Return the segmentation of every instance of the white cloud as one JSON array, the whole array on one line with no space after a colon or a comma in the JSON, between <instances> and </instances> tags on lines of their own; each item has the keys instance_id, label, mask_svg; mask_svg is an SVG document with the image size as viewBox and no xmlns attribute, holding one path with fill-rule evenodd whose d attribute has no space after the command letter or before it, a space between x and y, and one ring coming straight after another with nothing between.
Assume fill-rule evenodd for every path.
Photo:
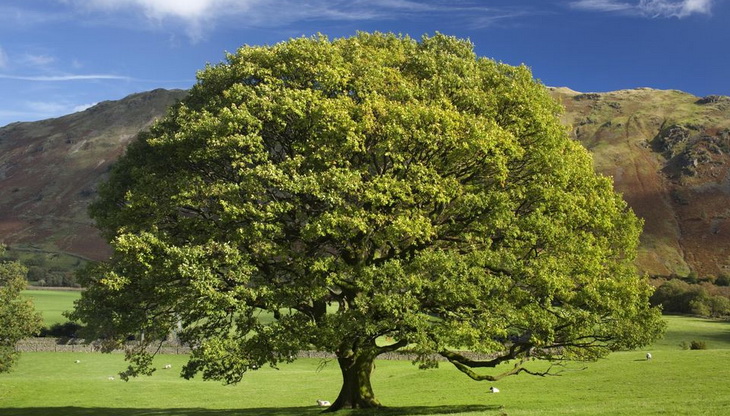
<instances>
[{"instance_id":1,"label":"white cloud","mask_svg":"<svg viewBox=\"0 0 730 416\"><path fill-rule=\"evenodd\" d=\"M570 3L571 7L584 10L606 12L620 12L649 17L657 17L668 18L673 17L682 18L697 14L710 14L714 0L639 0L638 3L628 3L623 1L613 0L577 0Z\"/></svg>"},{"instance_id":2,"label":"white cloud","mask_svg":"<svg viewBox=\"0 0 730 416\"><path fill-rule=\"evenodd\" d=\"M641 0L638 7L643 14L654 17L676 17L681 18L689 16L693 14L710 14L712 6L713 0L683 0L679 1L661 0Z\"/></svg>"},{"instance_id":3,"label":"white cloud","mask_svg":"<svg viewBox=\"0 0 730 416\"><path fill-rule=\"evenodd\" d=\"M26 27L43 24L55 21L68 19L70 17L62 13L47 11L39 11L11 5L0 5L0 24L6 27Z\"/></svg>"},{"instance_id":4,"label":"white cloud","mask_svg":"<svg viewBox=\"0 0 730 416\"><path fill-rule=\"evenodd\" d=\"M169 17L174 17L192 21L196 21L202 18L209 17L210 14L231 7L238 9L244 8L257 0L245 0L241 1L229 0L74 0L76 4L82 5L88 8L93 8L105 10L109 10L131 8L140 8L149 18L161 19Z\"/></svg>"},{"instance_id":5,"label":"white cloud","mask_svg":"<svg viewBox=\"0 0 730 416\"><path fill-rule=\"evenodd\" d=\"M464 0L457 2L450 0L307 0L106 0L56 0L83 12L113 14L117 17L130 14L135 15L134 24L139 26L139 14L155 25L183 23L190 40L198 41L217 24L232 24L251 27L282 27L294 22L310 20L337 21L352 21L412 19L440 14L447 21L466 21L471 26L484 26L500 21L530 14L518 7L498 8L486 5L482 0Z\"/></svg>"},{"instance_id":6,"label":"white cloud","mask_svg":"<svg viewBox=\"0 0 730 416\"><path fill-rule=\"evenodd\" d=\"M62 99L55 101L27 101L15 102L12 109L4 108L0 108L0 119L4 119L4 123L20 120L36 120L62 116L73 113L85 110L99 103L98 102L78 105L68 101Z\"/></svg>"},{"instance_id":7,"label":"white cloud","mask_svg":"<svg viewBox=\"0 0 730 416\"><path fill-rule=\"evenodd\" d=\"M264 0L58 0L64 3L71 3L82 10L107 12L124 11L141 11L148 19L160 21L166 19L180 19L190 24L199 24L210 19L231 14L239 14L246 11L258 2L269 3Z\"/></svg>"},{"instance_id":8,"label":"white cloud","mask_svg":"<svg viewBox=\"0 0 730 416\"><path fill-rule=\"evenodd\" d=\"M57 60L53 57L48 55L25 54L20 60L23 64L34 66L47 66L55 62Z\"/></svg>"},{"instance_id":9,"label":"white cloud","mask_svg":"<svg viewBox=\"0 0 730 416\"><path fill-rule=\"evenodd\" d=\"M98 102L93 102L95 103L77 105L73 107L72 112L78 112L83 111L94 106L98 104Z\"/></svg>"},{"instance_id":10,"label":"white cloud","mask_svg":"<svg viewBox=\"0 0 730 416\"><path fill-rule=\"evenodd\" d=\"M618 2L614 0L579 0L571 3L572 7L581 9L598 11L611 12L622 11L630 9L635 7L630 4L623 2Z\"/></svg>"},{"instance_id":11,"label":"white cloud","mask_svg":"<svg viewBox=\"0 0 730 416\"><path fill-rule=\"evenodd\" d=\"M250 6L267 0L56 0L64 3L74 5L77 9L89 12L116 13L133 12L140 12L150 21L158 25L167 20L175 20L182 21L186 27L187 35L194 41L201 40L206 27L212 26L214 20L218 18L233 15L239 15L248 10ZM135 21L136 26L140 23Z\"/></svg>"}]
</instances>

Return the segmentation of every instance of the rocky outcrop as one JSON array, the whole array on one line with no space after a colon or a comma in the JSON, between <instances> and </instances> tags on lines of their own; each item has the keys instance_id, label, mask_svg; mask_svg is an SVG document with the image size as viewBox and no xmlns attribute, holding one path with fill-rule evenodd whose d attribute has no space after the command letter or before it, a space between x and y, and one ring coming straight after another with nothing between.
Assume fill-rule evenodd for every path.
<instances>
[{"instance_id":1,"label":"rocky outcrop","mask_svg":"<svg viewBox=\"0 0 730 416\"><path fill-rule=\"evenodd\" d=\"M730 109L728 97L712 96L700 98L679 91L643 89L583 94L555 88L552 94L567 108L563 119L571 128L574 137L592 151L597 171L613 177L616 189L621 192L634 211L646 221L637 263L641 269L652 275L688 274L692 270L701 275L716 275L730 271L730 189Z\"/></svg>"}]
</instances>

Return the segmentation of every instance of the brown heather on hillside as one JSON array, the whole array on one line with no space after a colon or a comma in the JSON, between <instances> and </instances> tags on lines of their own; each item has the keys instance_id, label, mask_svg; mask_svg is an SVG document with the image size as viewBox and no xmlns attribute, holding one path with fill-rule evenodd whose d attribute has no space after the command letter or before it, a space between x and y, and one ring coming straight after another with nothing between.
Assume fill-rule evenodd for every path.
<instances>
[{"instance_id":1,"label":"brown heather on hillside","mask_svg":"<svg viewBox=\"0 0 730 416\"><path fill-rule=\"evenodd\" d=\"M553 88L552 93L566 108L563 121L571 127L572 134L592 152L597 170L614 178L615 187L645 222L638 262L640 268L651 275L687 274L692 270L702 277L730 271L730 98L717 96L701 98L675 90L634 89L597 94L583 94L563 88Z\"/></svg>"},{"instance_id":2,"label":"brown heather on hillside","mask_svg":"<svg viewBox=\"0 0 730 416\"><path fill-rule=\"evenodd\" d=\"M597 170L614 178L615 186L646 223L637 265L651 275L687 274L692 270L701 276L730 272L730 98L717 96L699 98L679 91L642 89L600 93L579 93L566 88L552 88L551 92L566 108L563 119L573 135L593 152ZM0 241L17 246L64 252L93 259L103 259L109 252L86 213L86 208L95 195L96 185L133 137L165 113L167 108L185 95L184 91L155 90L130 96L122 100L102 103L85 111L60 118L30 123L16 123L0 128Z\"/></svg>"},{"instance_id":3,"label":"brown heather on hillside","mask_svg":"<svg viewBox=\"0 0 730 416\"><path fill-rule=\"evenodd\" d=\"M129 96L121 100L102 102L84 111L58 118L36 122L16 123L0 128L0 242L52 252L58 251L93 259L103 259L109 252L109 248L101 238L87 214L87 206L95 195L96 185L134 137L167 111L170 106L185 95L184 91L155 90Z\"/></svg>"}]
</instances>

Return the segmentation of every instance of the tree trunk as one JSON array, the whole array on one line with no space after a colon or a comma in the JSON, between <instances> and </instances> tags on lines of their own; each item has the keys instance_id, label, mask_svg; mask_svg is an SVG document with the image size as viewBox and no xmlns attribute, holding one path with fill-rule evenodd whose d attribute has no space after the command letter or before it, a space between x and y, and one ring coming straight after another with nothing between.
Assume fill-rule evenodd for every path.
<instances>
[{"instance_id":1,"label":"tree trunk","mask_svg":"<svg viewBox=\"0 0 730 416\"><path fill-rule=\"evenodd\" d=\"M338 356L338 362L342 372L343 380L343 384L338 397L325 412L333 412L341 409L372 408L383 407L375 398L370 381L371 373L374 367L374 361L376 354L359 351L359 353L341 357Z\"/></svg>"}]
</instances>

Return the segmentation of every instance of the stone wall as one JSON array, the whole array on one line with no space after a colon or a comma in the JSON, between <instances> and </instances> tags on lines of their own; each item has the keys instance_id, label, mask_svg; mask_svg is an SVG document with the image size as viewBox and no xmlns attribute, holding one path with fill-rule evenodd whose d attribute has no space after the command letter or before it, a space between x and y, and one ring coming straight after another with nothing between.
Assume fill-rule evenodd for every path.
<instances>
[{"instance_id":1,"label":"stone wall","mask_svg":"<svg viewBox=\"0 0 730 416\"><path fill-rule=\"evenodd\" d=\"M45 337L46 338L30 338L20 341L16 346L16 350L23 352L82 352L89 353L100 352L100 344L93 342L86 345L82 340ZM172 343L164 343L157 353L162 354L187 354L191 352L189 347ZM401 360L414 361L417 355L404 352L391 352L379 355L377 359L382 360ZM333 359L337 358L334 354L326 352L314 351L300 351L297 358ZM494 356L464 352L460 352L466 357L477 360L484 360L494 358ZM437 361L446 361L441 355L435 355L431 358ZM117 350L112 353L123 353L123 350Z\"/></svg>"},{"instance_id":2,"label":"stone wall","mask_svg":"<svg viewBox=\"0 0 730 416\"><path fill-rule=\"evenodd\" d=\"M25 339L16 344L16 350L23 352L84 352L89 353L96 352L100 352L100 344L95 342L87 344L82 340L46 337L40 338L31 338ZM185 346L170 344L165 343L159 350L159 354L186 354L190 352L190 348ZM116 350L115 353L123 353L123 350Z\"/></svg>"}]
</instances>

